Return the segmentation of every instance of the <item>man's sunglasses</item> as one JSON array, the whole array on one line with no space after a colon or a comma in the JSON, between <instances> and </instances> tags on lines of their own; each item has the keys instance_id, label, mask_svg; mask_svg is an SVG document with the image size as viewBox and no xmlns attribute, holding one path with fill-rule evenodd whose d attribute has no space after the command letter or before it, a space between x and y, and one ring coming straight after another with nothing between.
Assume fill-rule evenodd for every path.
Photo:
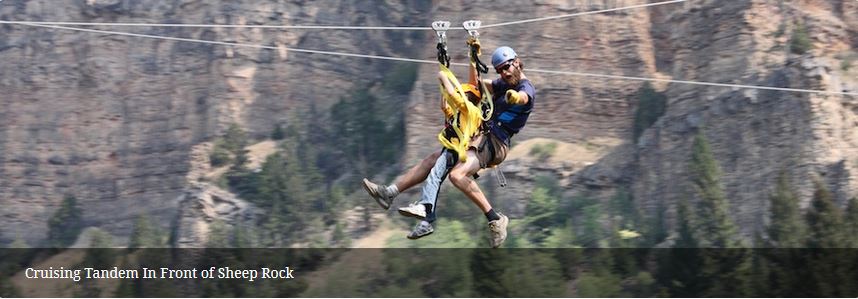
<instances>
[{"instance_id":1,"label":"man's sunglasses","mask_svg":"<svg viewBox=\"0 0 858 299\"><path fill-rule=\"evenodd\" d=\"M508 69L512 66L513 62L513 60L510 60L508 61L496 68L495 68L497 73L500 74L504 71Z\"/></svg>"}]
</instances>

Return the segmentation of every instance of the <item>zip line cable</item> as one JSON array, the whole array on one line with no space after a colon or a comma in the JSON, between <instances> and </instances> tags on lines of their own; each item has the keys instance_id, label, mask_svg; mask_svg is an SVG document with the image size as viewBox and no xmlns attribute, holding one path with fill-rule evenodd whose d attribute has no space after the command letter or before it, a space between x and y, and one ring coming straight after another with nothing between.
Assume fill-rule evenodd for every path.
<instances>
[{"instance_id":1,"label":"zip line cable","mask_svg":"<svg viewBox=\"0 0 858 299\"><path fill-rule=\"evenodd\" d=\"M843 95L858 96L858 92L843 92L819 90L765 86L757 85L750 85L723 83L719 83L695 81L638 77L613 75L599 74L578 72L566 71L542 70L536 69L529 69L528 72L534 72L550 74L593 77L612 79L630 80L656 82L664 82L682 84L724 87L748 89L756 89L791 92L814 93L834 95Z\"/></svg>"},{"instance_id":2,"label":"zip line cable","mask_svg":"<svg viewBox=\"0 0 858 299\"><path fill-rule=\"evenodd\" d=\"M481 29L488 28L512 25L544 21L572 17L618 11L631 9L651 7L660 5L678 3L688 1L686 0L671 0L673 1L668 1L652 3L623 7L591 11L582 12L563 15L529 19L486 25L481 26Z\"/></svg>"},{"instance_id":3,"label":"zip line cable","mask_svg":"<svg viewBox=\"0 0 858 299\"><path fill-rule=\"evenodd\" d=\"M434 60L425 60L373 55L348 53L329 51L313 50L293 48L237 43L213 41L142 34L81 28L36 24L22 22L18 24L29 26L96 33L136 37L149 38L177 41L203 43L208 44L266 49L277 50L284 49L290 51L305 53L330 55L398 61L432 64L439 63ZM661 82L707 86L770 90L791 92L812 93L835 95L841 95L858 96L858 92L841 92L792 88L787 88L764 86L706 82L696 81L665 79L612 75L565 71L561 71L534 69L529 69L529 72L564 75L640 81ZM451 65L462 66L467 66L470 64L462 63L451 63Z\"/></svg>"},{"instance_id":4,"label":"zip line cable","mask_svg":"<svg viewBox=\"0 0 858 299\"><path fill-rule=\"evenodd\" d=\"M22 24L26 23L30 24L72 26L111 26L134 27L181 27L204 28L251 28L274 29L317 29L340 30L433 30L432 27L410 26L338 26L316 25L248 25L226 24L212 24L144 23L112 23L80 22L58 22L36 21L12 21L0 20L0 23L13 24ZM689 0L673 0L637 5L598 10L574 13L554 16L520 20L502 23L486 25L481 26L483 29L510 25L545 21L587 15L611 12L684 2ZM466 29L463 27L452 27L449 29Z\"/></svg>"},{"instance_id":5,"label":"zip line cable","mask_svg":"<svg viewBox=\"0 0 858 299\"><path fill-rule=\"evenodd\" d=\"M48 28L69 30L96 33L109 34L115 35L136 37L160 39L175 41L192 42L229 46L236 46L253 48L277 50L284 49L290 51L306 53L318 54L335 55L353 57L390 60L421 63L437 63L437 61L402 58L384 56L327 51L292 48L260 45L213 41L185 38L172 37L112 31L111 31L70 27L47 25L20 23L22 25Z\"/></svg>"}]
</instances>

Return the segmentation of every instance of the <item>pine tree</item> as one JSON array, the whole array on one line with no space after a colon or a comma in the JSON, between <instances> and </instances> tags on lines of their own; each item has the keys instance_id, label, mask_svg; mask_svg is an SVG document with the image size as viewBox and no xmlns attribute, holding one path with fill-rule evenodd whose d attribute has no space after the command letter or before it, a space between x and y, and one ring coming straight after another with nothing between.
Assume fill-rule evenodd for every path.
<instances>
[{"instance_id":1,"label":"pine tree","mask_svg":"<svg viewBox=\"0 0 858 299\"><path fill-rule=\"evenodd\" d=\"M852 197L847 205L845 219L847 227L846 232L848 239L847 241L851 249L848 249L844 255L845 265L847 265L847 272L852 274L851 281L858 281L858 255L855 254L855 248L858 248L858 198ZM851 283L846 290L846 294L854 294L858 293L858 285Z\"/></svg>"},{"instance_id":2,"label":"pine tree","mask_svg":"<svg viewBox=\"0 0 858 299\"><path fill-rule=\"evenodd\" d=\"M849 286L853 282L846 272L851 265L844 264L844 260L848 260L841 250L836 249L848 245L844 231L845 226L840 210L835 204L831 193L820 179L814 179L814 192L810 208L807 214L808 230L807 247L814 249L804 257L810 277L805 282L809 287L805 288L808 296L821 297L840 297L852 295L847 293Z\"/></svg>"},{"instance_id":3,"label":"pine tree","mask_svg":"<svg viewBox=\"0 0 858 299\"><path fill-rule=\"evenodd\" d=\"M162 247L165 245L161 237L161 233L151 223L146 215L141 215L135 221L134 226L129 243L129 248L155 248Z\"/></svg>"},{"instance_id":4,"label":"pine tree","mask_svg":"<svg viewBox=\"0 0 858 299\"><path fill-rule=\"evenodd\" d=\"M771 222L768 228L768 247L783 248L798 248L804 246L805 235L805 228L801 216L799 205L798 198L786 173L782 172L779 176L774 194L770 196L771 216Z\"/></svg>"},{"instance_id":5,"label":"pine tree","mask_svg":"<svg viewBox=\"0 0 858 299\"><path fill-rule=\"evenodd\" d=\"M807 220L809 232L806 246L810 248L841 248L847 245L846 239L843 232L844 228L843 220L840 209L836 207L833 200L833 196L821 180L815 178L814 183L815 189L811 203L810 209L807 213Z\"/></svg>"},{"instance_id":6,"label":"pine tree","mask_svg":"<svg viewBox=\"0 0 858 299\"><path fill-rule=\"evenodd\" d=\"M691 211L687 201L681 200L677 203L676 214L677 237L671 249L657 251L659 263L656 276L659 284L666 287L669 291L671 296L678 297L698 297L702 290L705 281L699 277L697 272L703 264L697 239L694 235L695 216Z\"/></svg>"},{"instance_id":7,"label":"pine tree","mask_svg":"<svg viewBox=\"0 0 858 299\"><path fill-rule=\"evenodd\" d=\"M729 203L720 184L721 172L714 157L704 133L702 131L693 139L690 175L694 191L699 199L696 227L692 235L700 246L706 248L701 250L703 264L700 270L705 286L702 290L701 296L718 297L746 296L750 290L749 283L751 279L750 272L751 261L750 251L746 248L737 233L737 229L729 216Z\"/></svg>"},{"instance_id":8,"label":"pine tree","mask_svg":"<svg viewBox=\"0 0 858 299\"><path fill-rule=\"evenodd\" d=\"M669 234L665 221L665 215L667 209L662 201L658 201L656 206L655 215L647 218L645 221L645 225L643 229L645 245L641 247L653 247L665 241Z\"/></svg>"},{"instance_id":9,"label":"pine tree","mask_svg":"<svg viewBox=\"0 0 858 299\"><path fill-rule=\"evenodd\" d=\"M771 221L768 228L768 239L764 243L765 247L776 248L799 248L805 246L806 234L806 228L801 213L797 196L786 172L780 172L774 194L770 195ZM757 295L767 297L772 296L779 297L794 296L799 292L796 288L801 286L802 277L793 270L801 267L801 258L797 250L783 249L772 249L757 252L759 256L755 258L757 276L761 283L765 283L767 293Z\"/></svg>"},{"instance_id":10,"label":"pine tree","mask_svg":"<svg viewBox=\"0 0 858 299\"><path fill-rule=\"evenodd\" d=\"M849 200L846 211L845 219L847 227L846 232L848 239L849 245L846 247L858 248L858 197L854 197Z\"/></svg>"},{"instance_id":11,"label":"pine tree","mask_svg":"<svg viewBox=\"0 0 858 299\"><path fill-rule=\"evenodd\" d=\"M473 284L473 294L483 297L504 297L511 292L511 289L517 286L514 284L506 284L501 280L496 278L503 276L505 271L511 268L510 252L501 250L474 250L470 263L470 271L475 274Z\"/></svg>"},{"instance_id":12,"label":"pine tree","mask_svg":"<svg viewBox=\"0 0 858 299\"><path fill-rule=\"evenodd\" d=\"M82 267L77 268L89 267L97 269L109 269L113 264L117 257L117 251L111 248L113 244L112 238L108 233L96 228L90 230L90 243L87 249L82 263ZM102 290L96 283L100 280L94 279L82 279L80 282L81 288L76 292L76 296L81 297L100 297Z\"/></svg>"},{"instance_id":13,"label":"pine tree","mask_svg":"<svg viewBox=\"0 0 858 299\"><path fill-rule=\"evenodd\" d=\"M83 229L82 216L83 212L78 206L77 199L73 196L67 195L62 202L60 207L48 221L49 230L48 231L48 240L51 245L56 248L64 248L74 243Z\"/></svg>"},{"instance_id":14,"label":"pine tree","mask_svg":"<svg viewBox=\"0 0 858 299\"><path fill-rule=\"evenodd\" d=\"M729 204L720 183L721 172L714 158L707 140L702 130L694 139L692 150L692 156L690 168L690 175L693 187L699 199L698 214L698 223L700 246L704 247L725 248L739 247L741 243L737 239L736 228L729 216Z\"/></svg>"},{"instance_id":15,"label":"pine tree","mask_svg":"<svg viewBox=\"0 0 858 299\"><path fill-rule=\"evenodd\" d=\"M236 123L232 123L224 134L223 139L223 147L230 152L234 154L238 154L238 151L243 150L248 144L248 137L246 132Z\"/></svg>"}]
</instances>

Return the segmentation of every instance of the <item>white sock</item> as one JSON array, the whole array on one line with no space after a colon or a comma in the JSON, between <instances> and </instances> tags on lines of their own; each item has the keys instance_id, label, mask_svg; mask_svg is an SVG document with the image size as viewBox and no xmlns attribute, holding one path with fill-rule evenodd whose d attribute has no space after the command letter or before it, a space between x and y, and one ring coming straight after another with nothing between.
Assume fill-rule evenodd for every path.
<instances>
[{"instance_id":1,"label":"white sock","mask_svg":"<svg viewBox=\"0 0 858 299\"><path fill-rule=\"evenodd\" d=\"M399 193L399 191L396 185L394 183L386 188L387 193L393 196L394 197L398 195Z\"/></svg>"}]
</instances>

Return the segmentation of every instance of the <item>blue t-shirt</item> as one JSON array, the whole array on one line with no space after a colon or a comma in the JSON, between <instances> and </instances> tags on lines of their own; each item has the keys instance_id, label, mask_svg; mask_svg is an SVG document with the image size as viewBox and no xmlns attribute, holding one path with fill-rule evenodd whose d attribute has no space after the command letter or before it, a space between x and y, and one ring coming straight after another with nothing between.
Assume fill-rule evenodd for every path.
<instances>
[{"instance_id":1,"label":"blue t-shirt","mask_svg":"<svg viewBox=\"0 0 858 299\"><path fill-rule=\"evenodd\" d=\"M526 79L521 80L517 86L511 86L501 79L494 79L492 83L494 111L489 123L491 132L500 139L508 143L512 135L516 134L524 127L533 108L535 97L535 89L530 81ZM524 105L516 105L508 104L506 98L506 92L511 89L518 91L523 91L528 95L529 99L528 103Z\"/></svg>"}]
</instances>

